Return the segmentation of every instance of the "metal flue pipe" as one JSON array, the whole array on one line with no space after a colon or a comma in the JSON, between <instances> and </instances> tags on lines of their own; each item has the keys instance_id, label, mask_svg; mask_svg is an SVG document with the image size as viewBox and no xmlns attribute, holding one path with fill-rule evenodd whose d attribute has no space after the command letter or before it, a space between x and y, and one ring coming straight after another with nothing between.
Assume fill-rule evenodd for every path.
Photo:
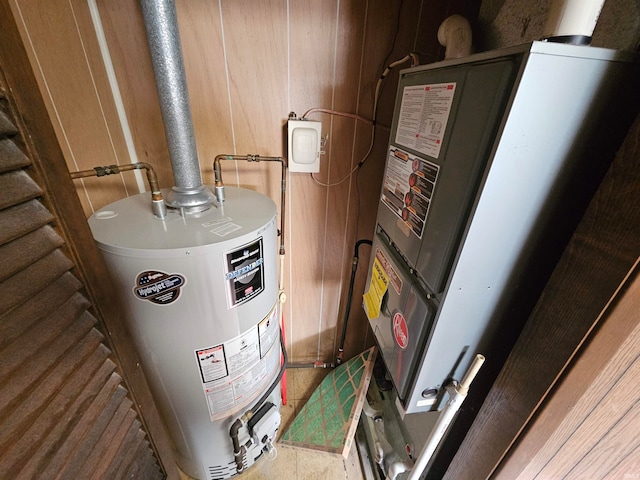
<instances>
[{"instance_id":1,"label":"metal flue pipe","mask_svg":"<svg viewBox=\"0 0 640 480\"><path fill-rule=\"evenodd\" d=\"M166 202L170 207L183 209L187 212L200 211L209 208L215 199L213 193L203 185L200 170L194 133L178 28L176 10L173 0L140 0L159 99L174 177L175 185L167 196Z\"/></svg>"}]
</instances>

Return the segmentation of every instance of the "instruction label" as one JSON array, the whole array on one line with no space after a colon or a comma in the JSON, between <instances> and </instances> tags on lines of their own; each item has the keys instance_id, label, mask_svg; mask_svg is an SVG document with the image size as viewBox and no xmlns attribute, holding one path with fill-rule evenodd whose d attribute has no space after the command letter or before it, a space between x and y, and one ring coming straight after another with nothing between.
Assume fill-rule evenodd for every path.
<instances>
[{"instance_id":1,"label":"instruction label","mask_svg":"<svg viewBox=\"0 0 640 480\"><path fill-rule=\"evenodd\" d=\"M229 223L220 224L210 231L218 236L223 237L240 229L240 226L231 222L227 222Z\"/></svg>"},{"instance_id":2,"label":"instruction label","mask_svg":"<svg viewBox=\"0 0 640 480\"><path fill-rule=\"evenodd\" d=\"M439 171L439 166L433 163L404 151L396 147L390 146L383 181L383 188L381 196L381 200L396 216L402 220L411 231L420 238L422 237L432 198L435 188Z\"/></svg>"},{"instance_id":3,"label":"instruction label","mask_svg":"<svg viewBox=\"0 0 640 480\"><path fill-rule=\"evenodd\" d=\"M227 376L228 372L224 349L224 345L218 345L212 347L196 351L202 380L204 383L214 381Z\"/></svg>"},{"instance_id":4,"label":"instruction label","mask_svg":"<svg viewBox=\"0 0 640 480\"><path fill-rule=\"evenodd\" d=\"M278 317L279 309L277 303L276 306L268 317L258 324L260 352L260 358L263 358L268 352L279 338L279 326Z\"/></svg>"},{"instance_id":5,"label":"instruction label","mask_svg":"<svg viewBox=\"0 0 640 480\"><path fill-rule=\"evenodd\" d=\"M263 291L264 287L264 269L263 244L262 237L257 240L240 248L225 254L225 264L226 268L225 277L227 284L227 290L229 306L231 308L250 300Z\"/></svg>"},{"instance_id":6,"label":"instruction label","mask_svg":"<svg viewBox=\"0 0 640 480\"><path fill-rule=\"evenodd\" d=\"M223 237L240 229L242 227L234 223L230 217L224 217L201 224L205 228L209 228L210 232L220 237Z\"/></svg>"},{"instance_id":7,"label":"instruction label","mask_svg":"<svg viewBox=\"0 0 640 480\"><path fill-rule=\"evenodd\" d=\"M395 143L417 151L437 159L439 155L450 113L455 91L456 82L435 84L410 86L404 87L402 97L396 134Z\"/></svg>"},{"instance_id":8,"label":"instruction label","mask_svg":"<svg viewBox=\"0 0 640 480\"><path fill-rule=\"evenodd\" d=\"M271 313L259 324L237 337L221 344L196 350L195 354L202 381L205 396L211 419L215 421L233 414L235 410L258 396L263 390L266 384L276 373L280 366L280 350L277 346L279 327L277 320L277 306Z\"/></svg>"}]
</instances>

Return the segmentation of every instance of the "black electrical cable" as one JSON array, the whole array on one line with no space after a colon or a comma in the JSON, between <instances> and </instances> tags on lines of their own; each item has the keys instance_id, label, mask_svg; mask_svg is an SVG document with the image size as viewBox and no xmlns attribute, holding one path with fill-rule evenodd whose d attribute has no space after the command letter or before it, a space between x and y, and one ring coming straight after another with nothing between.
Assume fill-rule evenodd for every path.
<instances>
[{"instance_id":1,"label":"black electrical cable","mask_svg":"<svg viewBox=\"0 0 640 480\"><path fill-rule=\"evenodd\" d=\"M280 329L280 343L283 359L281 367L277 378L270 386L262 396L254 405L250 410L250 412L255 412L266 400L280 382L283 376L286 369L288 360L282 332Z\"/></svg>"},{"instance_id":2,"label":"black electrical cable","mask_svg":"<svg viewBox=\"0 0 640 480\"><path fill-rule=\"evenodd\" d=\"M401 16L402 12L403 4L403 0L399 0L398 9L394 34L391 46L382 64L382 72L389 63L394 51L398 37L400 29ZM377 111L373 119L374 124L377 124ZM383 83L380 90L380 95L382 94L382 90L384 87Z\"/></svg>"},{"instance_id":3,"label":"black electrical cable","mask_svg":"<svg viewBox=\"0 0 640 480\"><path fill-rule=\"evenodd\" d=\"M383 68L387 65L393 53L397 40L400 28L400 23L403 4L403 0L400 0L398 6L398 11L396 19L396 23L392 42L391 47L386 56L382 64ZM373 120L376 121L375 117Z\"/></svg>"},{"instance_id":4,"label":"black electrical cable","mask_svg":"<svg viewBox=\"0 0 640 480\"><path fill-rule=\"evenodd\" d=\"M346 306L345 307L345 313L342 327L342 331L340 343L336 360L336 365L340 365L342 362L343 353L346 336L348 320L349 319L354 287L355 279L359 258L359 249L362 244L372 245L372 241L365 239L361 239L356 242L354 249L354 256L352 264L352 269Z\"/></svg>"}]
</instances>

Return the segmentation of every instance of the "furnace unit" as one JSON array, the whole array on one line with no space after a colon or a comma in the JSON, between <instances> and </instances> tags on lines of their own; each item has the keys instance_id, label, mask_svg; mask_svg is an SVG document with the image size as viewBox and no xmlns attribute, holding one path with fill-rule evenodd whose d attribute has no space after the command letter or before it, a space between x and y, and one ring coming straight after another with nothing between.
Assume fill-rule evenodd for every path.
<instances>
[{"instance_id":1,"label":"furnace unit","mask_svg":"<svg viewBox=\"0 0 640 480\"><path fill-rule=\"evenodd\" d=\"M530 267L545 263L544 255L560 251L570 232L566 227L580 215L611 161L625 131L637 113L639 101L640 65L637 54L556 43L536 42L526 45L408 69L401 72L380 200L374 241L363 305L397 394L402 414L438 409L442 396L442 387L449 378L460 378L476 354L483 352L491 363L491 351L484 351L511 319L514 304L524 292L540 290L548 272Z\"/></svg>"}]
</instances>

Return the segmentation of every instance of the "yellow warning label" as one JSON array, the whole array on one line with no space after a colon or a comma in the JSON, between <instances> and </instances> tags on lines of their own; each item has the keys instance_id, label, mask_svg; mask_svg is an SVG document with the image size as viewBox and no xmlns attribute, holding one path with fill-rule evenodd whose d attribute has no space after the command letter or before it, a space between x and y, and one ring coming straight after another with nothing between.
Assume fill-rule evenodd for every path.
<instances>
[{"instance_id":1,"label":"yellow warning label","mask_svg":"<svg viewBox=\"0 0 640 480\"><path fill-rule=\"evenodd\" d=\"M381 306L384 295L386 292L389 284L389 280L385 271L377 258L375 258L372 266L371 279L368 291L363 296L365 311L370 320L377 318L380 314Z\"/></svg>"}]
</instances>

